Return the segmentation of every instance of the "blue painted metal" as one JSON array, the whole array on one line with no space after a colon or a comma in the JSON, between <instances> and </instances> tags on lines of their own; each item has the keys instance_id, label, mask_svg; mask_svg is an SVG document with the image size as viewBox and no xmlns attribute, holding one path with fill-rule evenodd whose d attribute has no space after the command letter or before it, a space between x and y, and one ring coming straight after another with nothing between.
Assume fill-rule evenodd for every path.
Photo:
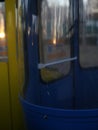
<instances>
[{"instance_id":1,"label":"blue painted metal","mask_svg":"<svg viewBox=\"0 0 98 130\"><path fill-rule=\"evenodd\" d=\"M59 129L66 130L98 130L98 109L86 110L68 110L53 108L45 107L37 105L30 103L22 98L20 98L22 103L26 121L28 130L61 130Z\"/></svg>"},{"instance_id":2,"label":"blue painted metal","mask_svg":"<svg viewBox=\"0 0 98 130\"><path fill-rule=\"evenodd\" d=\"M32 28L32 15L36 15L37 17L37 12L35 11L33 12L31 11L36 10L37 4L36 0L34 1L29 1L28 5L29 7L28 16L27 14L28 20L28 25L31 30L30 34L28 35L27 36L28 46L28 54L29 72L29 79L27 88L26 92L26 96L27 100L32 102L36 104L40 104L46 106L59 107L72 108L73 96L72 92L73 90L73 80L72 75L73 77L72 70L71 68L70 73L67 77L65 77L55 82L48 84L46 84L41 81L40 72L38 69L39 58L38 51L38 34L34 33ZM65 106L65 102L66 100L66 104ZM65 85L66 82L66 87ZM33 46L32 44L33 42ZM62 95L61 93L62 91Z\"/></svg>"},{"instance_id":3,"label":"blue painted metal","mask_svg":"<svg viewBox=\"0 0 98 130\"><path fill-rule=\"evenodd\" d=\"M27 42L28 66L28 75L29 79L28 80L26 89L24 94L24 98L23 99L20 95L21 104L22 104L28 130L60 130L60 129L65 130L98 130L98 93L97 95L98 89L98 70L97 68L89 69L81 69L79 63L79 54L78 27L78 15L74 16L77 19L74 19L74 34L71 40L72 40L72 57L77 56L78 58L78 59L73 62L70 70L69 75L68 75L63 78L48 84L43 83L40 77L40 71L38 70L39 58L38 51L39 53L38 46L39 43L38 38L38 34L37 34L33 31L32 22L32 15L34 15L38 16L37 4L37 0L28 0L28 10L26 18L27 33L29 28L31 30L29 34L28 33L26 34ZM76 6L75 10L72 12L78 12L78 2L79 1L75 0L73 1Z\"/></svg>"}]
</instances>

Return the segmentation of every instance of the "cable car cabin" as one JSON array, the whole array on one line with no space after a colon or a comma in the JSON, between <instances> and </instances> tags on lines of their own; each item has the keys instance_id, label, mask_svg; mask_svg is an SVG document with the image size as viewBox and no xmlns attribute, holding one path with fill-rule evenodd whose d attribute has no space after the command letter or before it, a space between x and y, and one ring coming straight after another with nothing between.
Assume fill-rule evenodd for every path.
<instances>
[{"instance_id":1,"label":"cable car cabin","mask_svg":"<svg viewBox=\"0 0 98 130\"><path fill-rule=\"evenodd\" d=\"M19 93L24 83L24 61L23 54L24 56L22 49L23 51L22 33L24 33L20 30L22 30L21 16L19 13L19 8L22 7L22 0L17 1L18 3L17 7L16 5L16 1L12 0L0 0L0 130L23 130L24 128L23 116L22 113L18 97ZM21 36L21 37L18 36L22 35ZM20 53L21 51L21 55Z\"/></svg>"},{"instance_id":2,"label":"cable car cabin","mask_svg":"<svg viewBox=\"0 0 98 130\"><path fill-rule=\"evenodd\" d=\"M23 96L20 96L20 98L23 108L28 130L41 130L39 129L46 130L61 130L59 129L66 130L93 130L91 129L98 130L98 57L98 1L96 0L49 0L28 0L28 4L26 3L27 1L25 0L25 4L27 8L26 25L27 34L26 35L27 42L28 62L28 81L27 85L24 90Z\"/></svg>"}]
</instances>

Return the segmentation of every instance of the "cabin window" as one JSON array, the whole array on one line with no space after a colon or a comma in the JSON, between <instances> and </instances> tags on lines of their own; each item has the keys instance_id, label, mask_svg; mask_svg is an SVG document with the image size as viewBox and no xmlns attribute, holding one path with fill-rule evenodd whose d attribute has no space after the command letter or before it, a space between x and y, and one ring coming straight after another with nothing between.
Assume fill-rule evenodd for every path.
<instances>
[{"instance_id":1,"label":"cabin window","mask_svg":"<svg viewBox=\"0 0 98 130\"><path fill-rule=\"evenodd\" d=\"M0 61L7 61L8 56L7 51L7 43L6 39L5 26L5 2L1 1L0 2Z\"/></svg>"},{"instance_id":2,"label":"cabin window","mask_svg":"<svg viewBox=\"0 0 98 130\"><path fill-rule=\"evenodd\" d=\"M40 63L46 64L50 63L57 62L64 59L65 58L69 58L71 57L71 53L70 38L72 34L72 31L69 31L72 23L72 4L71 0L42 0L40 3L40 0L39 1L39 14L40 12L39 21L39 36L40 58ZM41 70L41 76L44 81L47 82L54 81L52 80L58 79L65 76L69 72L70 68L70 61L66 62L48 66L42 69Z\"/></svg>"},{"instance_id":3,"label":"cabin window","mask_svg":"<svg viewBox=\"0 0 98 130\"><path fill-rule=\"evenodd\" d=\"M79 47L80 53L79 55L80 59L80 63L83 68L94 67L98 67L98 0L80 0L79 3L80 1L79 5L80 3L79 12L79 19L80 23L79 26L79 42L80 40Z\"/></svg>"}]
</instances>

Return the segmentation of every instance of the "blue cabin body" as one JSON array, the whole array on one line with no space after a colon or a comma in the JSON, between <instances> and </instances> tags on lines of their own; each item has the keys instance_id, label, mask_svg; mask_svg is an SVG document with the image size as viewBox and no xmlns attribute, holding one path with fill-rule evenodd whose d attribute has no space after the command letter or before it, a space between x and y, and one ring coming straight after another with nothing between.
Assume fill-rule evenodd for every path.
<instances>
[{"instance_id":1,"label":"blue cabin body","mask_svg":"<svg viewBox=\"0 0 98 130\"><path fill-rule=\"evenodd\" d=\"M24 0L25 18L26 29L25 40L27 41L26 50L26 54L25 54L27 58L25 61L27 62L26 70L27 68L26 74L27 82L25 86L23 98L21 95L20 98L21 104L22 104L26 122L28 130L61 130L59 129L66 130L98 130L98 66L91 67L85 68L81 67L80 62L80 55L79 57L80 52L79 45L80 47L79 34L80 34L79 29L79 12L80 4L82 0L77 1L77 0L72 1L73 19L73 23L69 31L73 31L73 33L70 39L71 47L71 57L77 57L75 60L71 61L71 65L69 73L62 78L53 81L49 83L46 83L42 81L40 71L38 68L38 64L40 63L39 52L39 29L36 33L36 31L35 27L38 21L39 17L38 0ZM33 16L36 20L36 22L34 25L33 22Z\"/></svg>"}]
</instances>

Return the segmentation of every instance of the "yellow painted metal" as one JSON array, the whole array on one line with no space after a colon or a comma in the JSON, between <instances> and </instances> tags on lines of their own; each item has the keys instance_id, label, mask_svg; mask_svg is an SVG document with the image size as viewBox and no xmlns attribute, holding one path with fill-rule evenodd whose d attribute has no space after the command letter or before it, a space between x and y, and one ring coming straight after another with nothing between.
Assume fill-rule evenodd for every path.
<instances>
[{"instance_id":1,"label":"yellow painted metal","mask_svg":"<svg viewBox=\"0 0 98 130\"><path fill-rule=\"evenodd\" d=\"M23 19L22 21L23 15L23 10L22 6L23 6L21 2L21 0L18 0L18 4L17 15L17 34L18 48L18 62L19 76L19 82L20 86L23 86L24 82L24 74L25 76L24 71L24 56L23 47L24 49L23 45L24 41L23 36L23 22L22 24Z\"/></svg>"},{"instance_id":2,"label":"yellow painted metal","mask_svg":"<svg viewBox=\"0 0 98 130\"><path fill-rule=\"evenodd\" d=\"M21 87L22 87L20 83L19 85L19 78L18 63L16 51L16 25L15 21L16 23L15 17L16 19L15 14L15 0L5 0L6 12L6 32L7 36L8 52L8 76L9 84L9 88L8 90L10 94L8 100L5 102L9 102L10 111L11 119L9 116L11 124L11 129L9 130L24 130L23 116L21 108L18 97L19 92ZM6 130L5 128L4 130ZM5 123L6 125L6 122Z\"/></svg>"},{"instance_id":3,"label":"yellow painted metal","mask_svg":"<svg viewBox=\"0 0 98 130\"><path fill-rule=\"evenodd\" d=\"M9 101L10 97L9 88L8 73L8 65L5 61L5 63L0 62L0 130L11 130L11 116L10 112L11 114L10 100Z\"/></svg>"},{"instance_id":4,"label":"yellow painted metal","mask_svg":"<svg viewBox=\"0 0 98 130\"><path fill-rule=\"evenodd\" d=\"M6 32L8 51L8 61L6 62L1 62L0 60L0 130L24 130L25 128L23 117L23 114L21 109L21 105L20 105L18 96L20 91L21 87L23 87L24 79L24 64L23 49L21 53L21 46L22 42L16 43L16 26L15 7L15 0L5 0L6 16ZM18 48L19 52L18 59L17 57L17 53L16 44L18 44ZM18 33L22 35L22 30ZM21 38L20 36L20 40L21 42Z\"/></svg>"}]
</instances>

